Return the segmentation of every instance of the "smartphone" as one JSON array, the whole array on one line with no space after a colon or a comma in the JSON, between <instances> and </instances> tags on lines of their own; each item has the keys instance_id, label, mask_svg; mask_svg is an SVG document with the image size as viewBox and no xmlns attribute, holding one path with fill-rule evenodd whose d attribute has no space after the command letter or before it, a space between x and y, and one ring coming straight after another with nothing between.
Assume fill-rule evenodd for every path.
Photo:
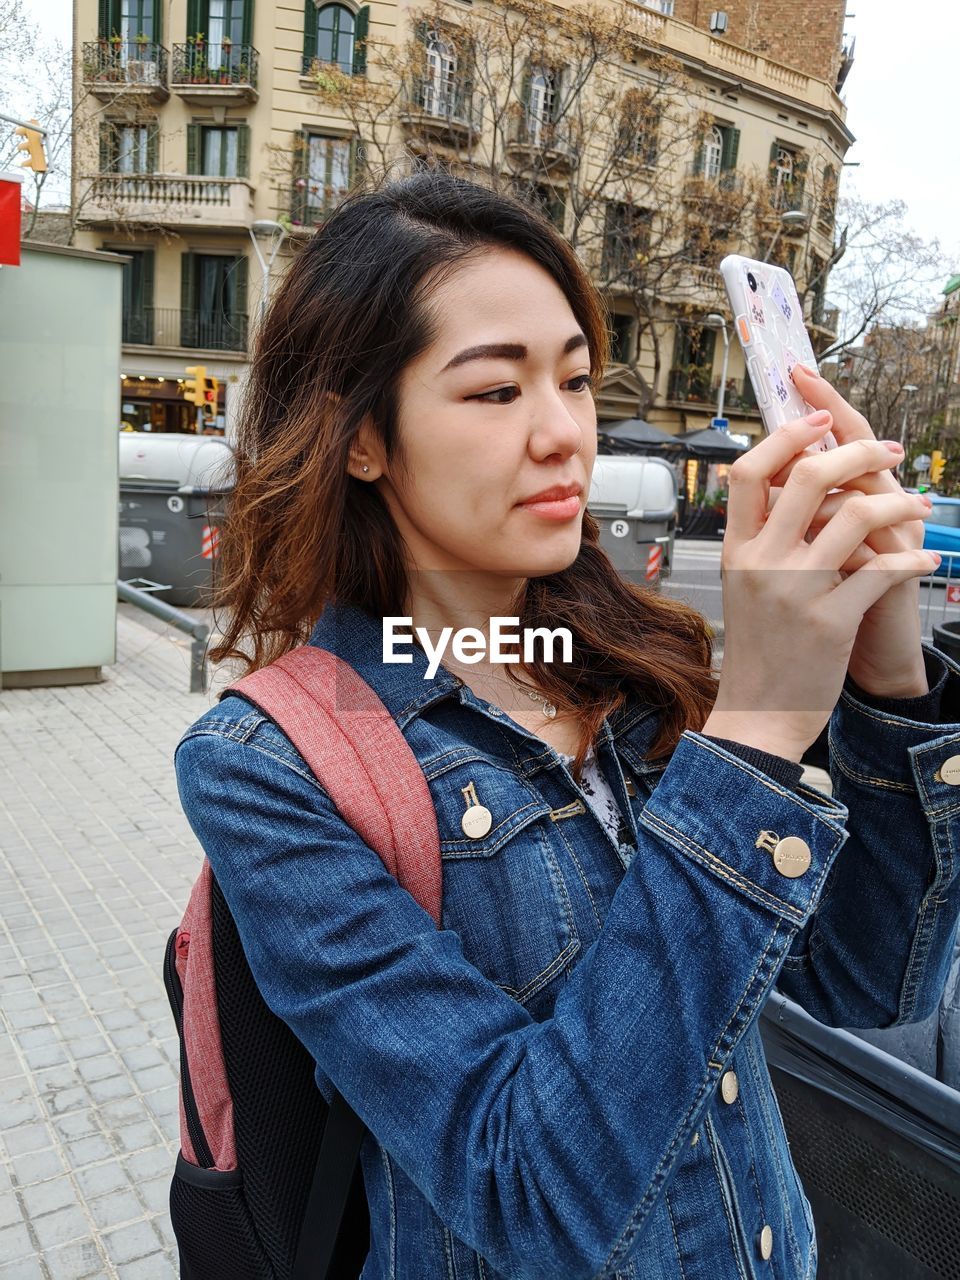
<instances>
[{"instance_id":1,"label":"smartphone","mask_svg":"<svg viewBox=\"0 0 960 1280\"><path fill-rule=\"evenodd\" d=\"M737 255L728 255L721 262L720 269L732 310L735 331L744 353L747 369L764 425L768 433L812 411L795 386L790 375L794 365L801 363L817 372L816 360L803 320L802 308L793 278L786 269ZM831 431L811 450L836 448L837 443Z\"/></svg>"}]
</instances>

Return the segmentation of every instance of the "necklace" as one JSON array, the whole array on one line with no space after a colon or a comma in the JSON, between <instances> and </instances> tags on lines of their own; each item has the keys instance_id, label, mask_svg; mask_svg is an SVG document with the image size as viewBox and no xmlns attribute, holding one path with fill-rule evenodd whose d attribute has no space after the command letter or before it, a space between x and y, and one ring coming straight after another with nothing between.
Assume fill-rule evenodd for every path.
<instances>
[{"instance_id":1,"label":"necklace","mask_svg":"<svg viewBox=\"0 0 960 1280\"><path fill-rule=\"evenodd\" d=\"M508 684L524 693L533 701L541 706L545 718L552 719L558 715L558 707L543 695L522 685L518 685L502 677L492 676L492 678L499 680L503 683ZM465 683L458 677L454 677L462 684Z\"/></svg>"}]
</instances>

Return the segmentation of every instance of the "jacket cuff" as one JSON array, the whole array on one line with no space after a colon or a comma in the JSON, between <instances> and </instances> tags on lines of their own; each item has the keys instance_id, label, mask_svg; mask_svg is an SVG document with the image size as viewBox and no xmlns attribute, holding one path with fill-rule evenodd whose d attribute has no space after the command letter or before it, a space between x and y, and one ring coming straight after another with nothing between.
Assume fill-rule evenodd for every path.
<instances>
[{"instance_id":1,"label":"jacket cuff","mask_svg":"<svg viewBox=\"0 0 960 1280\"><path fill-rule=\"evenodd\" d=\"M960 800L957 784L935 782L940 765L960 752L960 664L942 652L924 644L923 649L931 679L931 694L935 683L940 701L940 718L930 721L901 712L926 699L871 699L861 691L856 694L848 677L830 721L829 744L831 761L853 781L881 788L912 791L917 787L934 803L936 797L943 802ZM937 665L946 669L937 675Z\"/></svg>"},{"instance_id":2,"label":"jacket cuff","mask_svg":"<svg viewBox=\"0 0 960 1280\"><path fill-rule=\"evenodd\" d=\"M685 729L658 784L638 816L639 823L664 842L717 877L727 888L748 898L796 926L802 926L816 907L825 879L848 834L845 823L849 811L843 803L811 789L803 794L793 793L742 758L703 735ZM790 846L776 847L791 836ZM786 857L787 850L799 860Z\"/></svg>"},{"instance_id":3,"label":"jacket cuff","mask_svg":"<svg viewBox=\"0 0 960 1280\"><path fill-rule=\"evenodd\" d=\"M950 673L939 652L926 644L922 646L928 686L928 693L910 698L897 698L881 697L865 692L848 674L844 686L854 698L866 705L876 709L891 712L906 719L923 722L938 722L941 717L943 696L946 690ZM956 707L953 712L954 717L960 715L960 707Z\"/></svg>"},{"instance_id":4,"label":"jacket cuff","mask_svg":"<svg viewBox=\"0 0 960 1280\"><path fill-rule=\"evenodd\" d=\"M702 735L709 741L716 743L761 771L788 789L795 790L803 775L803 766L789 759L765 752L738 742L708 735Z\"/></svg>"}]
</instances>

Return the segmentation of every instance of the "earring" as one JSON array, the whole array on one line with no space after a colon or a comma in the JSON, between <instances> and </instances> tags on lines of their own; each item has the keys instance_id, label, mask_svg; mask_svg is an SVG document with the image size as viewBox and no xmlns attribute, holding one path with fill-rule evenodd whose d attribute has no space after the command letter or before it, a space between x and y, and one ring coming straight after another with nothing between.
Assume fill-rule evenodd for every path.
<instances>
[{"instance_id":1,"label":"earring","mask_svg":"<svg viewBox=\"0 0 960 1280\"><path fill-rule=\"evenodd\" d=\"M361 470L365 473L369 471L369 466L367 465L363 465Z\"/></svg>"}]
</instances>

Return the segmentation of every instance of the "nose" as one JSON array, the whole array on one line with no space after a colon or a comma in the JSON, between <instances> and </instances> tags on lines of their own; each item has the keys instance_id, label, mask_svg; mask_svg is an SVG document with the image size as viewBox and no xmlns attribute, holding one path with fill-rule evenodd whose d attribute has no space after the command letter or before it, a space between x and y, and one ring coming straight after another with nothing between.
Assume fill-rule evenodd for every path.
<instances>
[{"instance_id":1,"label":"nose","mask_svg":"<svg viewBox=\"0 0 960 1280\"><path fill-rule=\"evenodd\" d=\"M531 457L538 461L543 461L555 456L564 459L579 451L584 438L584 431L559 394L553 390L539 397L534 405L530 427L528 449Z\"/></svg>"}]
</instances>

